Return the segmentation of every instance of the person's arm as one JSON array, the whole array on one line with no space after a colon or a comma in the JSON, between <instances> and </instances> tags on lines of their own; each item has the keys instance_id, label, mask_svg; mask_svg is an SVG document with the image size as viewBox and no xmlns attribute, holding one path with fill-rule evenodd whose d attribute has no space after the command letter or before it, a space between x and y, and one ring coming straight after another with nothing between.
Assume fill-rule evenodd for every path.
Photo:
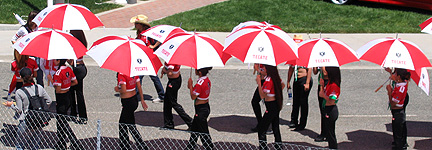
<instances>
[{"instance_id":1,"label":"person's arm","mask_svg":"<svg viewBox=\"0 0 432 150\"><path fill-rule=\"evenodd\" d=\"M145 101L143 95L141 84L140 82L135 83L137 84L138 92L141 99L141 103L144 110L145 112L148 108L148 106Z\"/></svg>"},{"instance_id":2,"label":"person's arm","mask_svg":"<svg viewBox=\"0 0 432 150\"><path fill-rule=\"evenodd\" d=\"M308 68L306 82L304 85L304 90L307 91L310 89L310 81L312 72L312 68Z\"/></svg>"},{"instance_id":3,"label":"person's arm","mask_svg":"<svg viewBox=\"0 0 432 150\"><path fill-rule=\"evenodd\" d=\"M52 101L50 97L43 87L39 85L35 85L38 86L38 90L40 91L40 96L44 98L45 99L48 106L51 105Z\"/></svg>"},{"instance_id":4,"label":"person's arm","mask_svg":"<svg viewBox=\"0 0 432 150\"><path fill-rule=\"evenodd\" d=\"M74 86L78 84L78 82L75 78L74 80L71 80L71 86Z\"/></svg>"},{"instance_id":5,"label":"person's arm","mask_svg":"<svg viewBox=\"0 0 432 150\"><path fill-rule=\"evenodd\" d=\"M263 90L262 88L261 81L261 75L257 75L256 80L256 82L258 86L258 91L261 99L263 99L267 96L266 95Z\"/></svg>"},{"instance_id":6,"label":"person's arm","mask_svg":"<svg viewBox=\"0 0 432 150\"><path fill-rule=\"evenodd\" d=\"M192 100L194 100L199 96L195 94L194 95L193 88L193 82L191 78L189 78L188 83L188 88L190 91L190 95Z\"/></svg>"},{"instance_id":7,"label":"person's arm","mask_svg":"<svg viewBox=\"0 0 432 150\"><path fill-rule=\"evenodd\" d=\"M157 42L153 45L148 46L150 47L148 48L153 49L155 48L161 44L159 41L155 41Z\"/></svg>"},{"instance_id":8,"label":"person's arm","mask_svg":"<svg viewBox=\"0 0 432 150\"><path fill-rule=\"evenodd\" d=\"M392 100L392 96L393 90L394 90L390 84L389 83L386 87L387 91L388 99L391 107L393 108L397 103Z\"/></svg>"},{"instance_id":9,"label":"person's arm","mask_svg":"<svg viewBox=\"0 0 432 150\"><path fill-rule=\"evenodd\" d=\"M294 67L292 66L290 66L288 71L287 84L287 90L292 88L290 86L290 81L294 72Z\"/></svg>"}]
</instances>

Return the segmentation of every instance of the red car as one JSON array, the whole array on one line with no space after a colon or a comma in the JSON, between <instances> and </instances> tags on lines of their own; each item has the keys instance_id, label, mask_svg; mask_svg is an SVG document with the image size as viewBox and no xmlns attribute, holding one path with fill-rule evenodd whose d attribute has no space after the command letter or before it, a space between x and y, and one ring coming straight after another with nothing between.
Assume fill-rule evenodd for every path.
<instances>
[{"instance_id":1,"label":"red car","mask_svg":"<svg viewBox=\"0 0 432 150\"><path fill-rule=\"evenodd\" d=\"M432 12L432 0L331 0L333 3L338 4L347 4L356 1L363 1L381 3L386 4L397 5L407 7L411 7L418 8L426 10L431 10Z\"/></svg>"}]
</instances>

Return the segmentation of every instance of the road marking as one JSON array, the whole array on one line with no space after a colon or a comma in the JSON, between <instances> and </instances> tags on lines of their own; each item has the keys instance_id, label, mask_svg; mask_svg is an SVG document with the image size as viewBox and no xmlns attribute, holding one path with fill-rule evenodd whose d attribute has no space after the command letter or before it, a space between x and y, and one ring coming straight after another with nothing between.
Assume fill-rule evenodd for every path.
<instances>
[{"instance_id":1,"label":"road marking","mask_svg":"<svg viewBox=\"0 0 432 150\"><path fill-rule=\"evenodd\" d=\"M351 118L375 118L388 117L392 117L392 115L341 115L338 117ZM408 117L415 117L418 115L405 115Z\"/></svg>"}]
</instances>

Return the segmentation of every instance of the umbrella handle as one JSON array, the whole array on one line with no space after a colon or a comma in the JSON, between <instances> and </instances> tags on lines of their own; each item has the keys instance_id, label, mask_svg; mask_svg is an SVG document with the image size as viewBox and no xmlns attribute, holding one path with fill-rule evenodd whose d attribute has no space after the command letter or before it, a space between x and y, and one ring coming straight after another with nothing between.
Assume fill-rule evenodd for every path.
<instances>
[{"instance_id":1,"label":"umbrella handle","mask_svg":"<svg viewBox=\"0 0 432 150\"><path fill-rule=\"evenodd\" d=\"M383 86L385 84L391 79L389 77L388 80L387 80L379 87L375 90L375 92L379 91Z\"/></svg>"},{"instance_id":2,"label":"umbrella handle","mask_svg":"<svg viewBox=\"0 0 432 150\"><path fill-rule=\"evenodd\" d=\"M192 66L190 69L190 77L189 75L190 79L192 75Z\"/></svg>"}]
</instances>

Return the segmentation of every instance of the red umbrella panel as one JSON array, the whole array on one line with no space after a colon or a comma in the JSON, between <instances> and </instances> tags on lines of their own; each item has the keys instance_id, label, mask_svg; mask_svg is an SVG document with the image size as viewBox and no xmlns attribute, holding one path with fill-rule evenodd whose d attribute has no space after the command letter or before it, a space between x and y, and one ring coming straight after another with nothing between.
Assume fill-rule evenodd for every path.
<instances>
[{"instance_id":1,"label":"red umbrella panel","mask_svg":"<svg viewBox=\"0 0 432 150\"><path fill-rule=\"evenodd\" d=\"M432 67L432 66L429 60L425 55L421 49L415 44L409 41L399 39L387 38L380 38L382 39L377 39L369 42L363 46L358 49L357 52L361 60L369 61L382 66L383 67L391 67L402 68L406 69L413 70L419 69L423 67Z\"/></svg>"},{"instance_id":2,"label":"red umbrella panel","mask_svg":"<svg viewBox=\"0 0 432 150\"><path fill-rule=\"evenodd\" d=\"M142 40L138 40L125 36L107 36L96 41L87 53L91 57L95 60L100 67L122 73L129 76L146 75L156 75L162 64L157 56L153 54L153 50L149 49Z\"/></svg>"},{"instance_id":3,"label":"red umbrella panel","mask_svg":"<svg viewBox=\"0 0 432 150\"><path fill-rule=\"evenodd\" d=\"M99 18L92 13L89 9L81 5L73 4L57 4L46 8L41 11L33 20L39 27L56 29L61 30L90 30L97 27L103 26L103 25Z\"/></svg>"},{"instance_id":4,"label":"red umbrella panel","mask_svg":"<svg viewBox=\"0 0 432 150\"><path fill-rule=\"evenodd\" d=\"M432 34L432 17L428 19L419 25L421 28L421 32L423 32L427 33Z\"/></svg>"},{"instance_id":5,"label":"red umbrella panel","mask_svg":"<svg viewBox=\"0 0 432 150\"><path fill-rule=\"evenodd\" d=\"M247 26L235 31L226 37L225 41L225 45L224 52L233 56L239 59L245 63L257 63L271 65L275 66L283 62L290 60L297 59L297 54L298 46L290 36L275 25L250 25L252 26Z\"/></svg>"},{"instance_id":6,"label":"red umbrella panel","mask_svg":"<svg viewBox=\"0 0 432 150\"><path fill-rule=\"evenodd\" d=\"M169 64L175 64L188 66L197 69L208 67L220 66L224 66L225 62L231 57L228 55L222 53L223 47L219 42L207 35L193 32L187 32L183 33L179 33L175 34L167 39L154 53L159 56Z\"/></svg>"},{"instance_id":7,"label":"red umbrella panel","mask_svg":"<svg viewBox=\"0 0 432 150\"><path fill-rule=\"evenodd\" d=\"M144 36L152 38L162 43L169 37L177 33L187 32L179 27L177 27L169 25L158 25L146 30L143 34Z\"/></svg>"},{"instance_id":8,"label":"red umbrella panel","mask_svg":"<svg viewBox=\"0 0 432 150\"><path fill-rule=\"evenodd\" d=\"M320 39L313 39L304 41L299 44L298 54L299 58L296 63L296 64L300 66L304 66L309 68L313 67L332 66L338 67L351 62L359 61L358 57L356 52L347 45L339 40L319 38ZM292 61L288 61L287 63L292 63Z\"/></svg>"},{"instance_id":9,"label":"red umbrella panel","mask_svg":"<svg viewBox=\"0 0 432 150\"><path fill-rule=\"evenodd\" d=\"M411 78L418 86L419 87L428 95L429 95L429 82L430 84L429 80L429 76L426 68L420 68L422 69L418 69L415 71L409 70L411 74Z\"/></svg>"},{"instance_id":10,"label":"red umbrella panel","mask_svg":"<svg viewBox=\"0 0 432 150\"><path fill-rule=\"evenodd\" d=\"M40 30L38 31L32 32L26 35L17 41L13 46L19 53L23 55L27 55L39 57L49 60L54 59L76 59L84 55L87 51L86 47L77 39L69 33L61 31L49 30Z\"/></svg>"}]
</instances>

